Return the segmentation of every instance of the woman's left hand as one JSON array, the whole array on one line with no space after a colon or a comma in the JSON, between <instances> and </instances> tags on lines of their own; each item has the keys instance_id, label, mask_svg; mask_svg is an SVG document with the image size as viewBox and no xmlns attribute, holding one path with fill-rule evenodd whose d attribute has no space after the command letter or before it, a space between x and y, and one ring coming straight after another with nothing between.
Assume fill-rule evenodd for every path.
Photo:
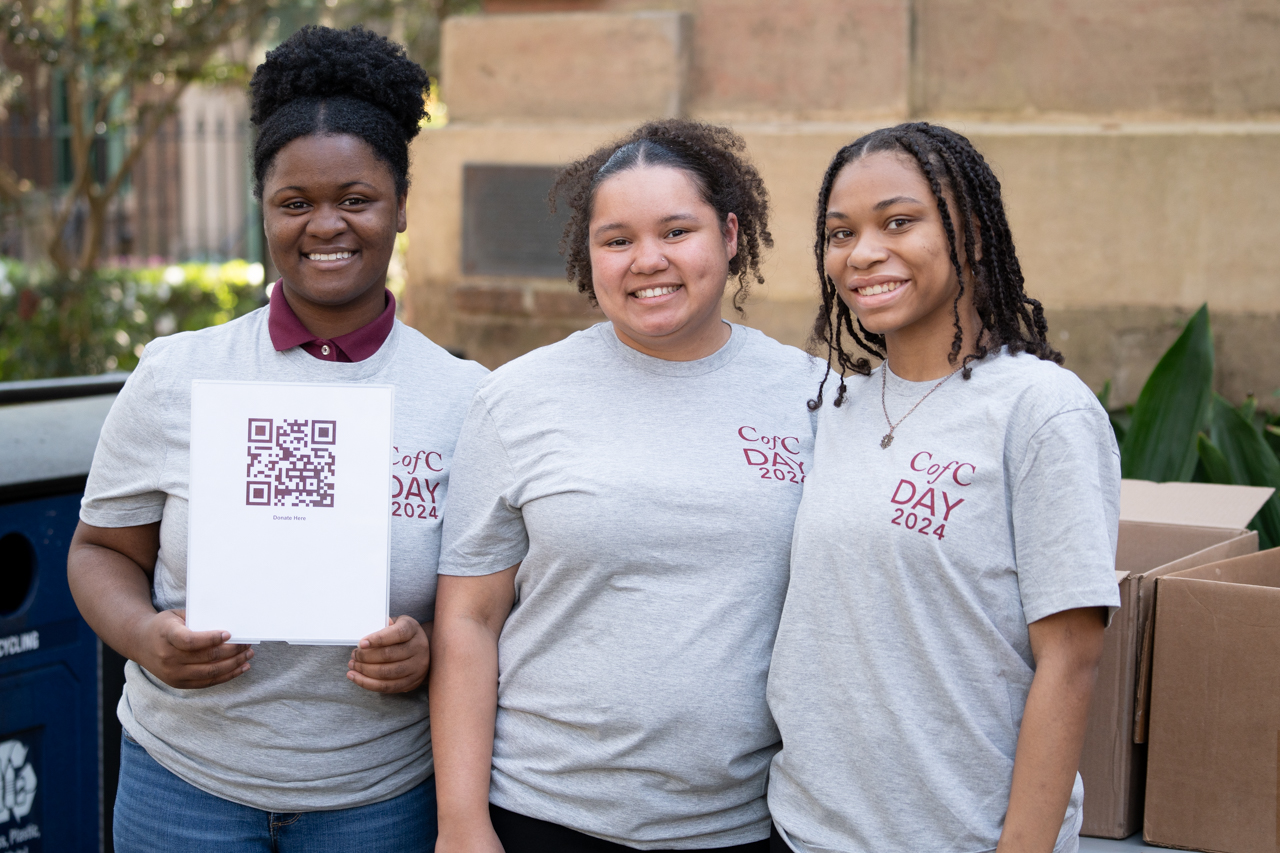
<instances>
[{"instance_id":1,"label":"woman's left hand","mask_svg":"<svg viewBox=\"0 0 1280 853\"><path fill-rule=\"evenodd\" d=\"M403 615L393 620L387 627L360 640L358 647L352 651L347 677L360 687L374 692L387 693L409 692L422 685L428 673L430 662L430 641L424 626L410 616Z\"/></svg>"}]
</instances>

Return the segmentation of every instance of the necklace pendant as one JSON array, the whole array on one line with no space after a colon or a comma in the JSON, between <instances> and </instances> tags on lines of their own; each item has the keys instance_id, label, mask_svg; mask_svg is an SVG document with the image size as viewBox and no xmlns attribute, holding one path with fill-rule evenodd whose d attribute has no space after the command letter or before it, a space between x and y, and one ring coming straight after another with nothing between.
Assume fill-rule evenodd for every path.
<instances>
[{"instance_id":1,"label":"necklace pendant","mask_svg":"<svg viewBox=\"0 0 1280 853\"><path fill-rule=\"evenodd\" d=\"M892 431L884 435L880 443L880 447L883 449L887 449L891 445L893 441L893 436Z\"/></svg>"}]
</instances>

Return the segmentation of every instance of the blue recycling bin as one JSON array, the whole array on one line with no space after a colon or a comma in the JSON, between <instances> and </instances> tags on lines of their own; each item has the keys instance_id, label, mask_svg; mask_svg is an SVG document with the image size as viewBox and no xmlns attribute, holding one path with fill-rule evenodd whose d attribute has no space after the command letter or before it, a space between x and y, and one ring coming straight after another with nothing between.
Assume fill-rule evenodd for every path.
<instances>
[{"instance_id":1,"label":"blue recycling bin","mask_svg":"<svg viewBox=\"0 0 1280 853\"><path fill-rule=\"evenodd\" d=\"M102 421L123 380L118 376L85 380L0 384L0 847L6 853L90 853L110 848L108 804L114 800L119 730L114 711L122 679L120 658L104 648L78 612L67 583L66 555L78 518L79 503Z\"/></svg>"}]
</instances>

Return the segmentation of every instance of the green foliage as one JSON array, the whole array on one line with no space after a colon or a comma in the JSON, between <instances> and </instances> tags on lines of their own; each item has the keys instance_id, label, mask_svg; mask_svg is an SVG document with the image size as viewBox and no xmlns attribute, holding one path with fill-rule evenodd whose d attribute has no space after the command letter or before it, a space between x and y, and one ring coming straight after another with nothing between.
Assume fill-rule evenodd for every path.
<instances>
[{"instance_id":1,"label":"green foliage","mask_svg":"<svg viewBox=\"0 0 1280 853\"><path fill-rule=\"evenodd\" d=\"M72 177L49 211L47 257L61 273L92 273L100 263L110 202L120 193L136 161L175 109L183 90L193 81L230 81L247 73L246 63L228 56L233 44L242 49L257 38L266 24L269 0L0 0L0 32L7 41L5 53L36 64L43 71L34 77L59 80L63 115L53 117L63 128ZM12 105L33 108L28 92L36 83L2 72L0 112ZM0 163L0 197L19 210L33 188L4 163ZM67 226L78 210L84 214L84 230L76 238ZM102 156L99 141L109 141L115 155Z\"/></svg>"},{"instance_id":2,"label":"green foliage","mask_svg":"<svg viewBox=\"0 0 1280 853\"><path fill-rule=\"evenodd\" d=\"M132 82L147 82L158 72L169 79L184 83L208 77L226 78L216 70L228 64L215 55L215 51L232 40L260 32L268 3L264 0L129 0L3 0L0 4L1 25L11 44L18 50L46 64L67 69L90 91L111 93Z\"/></svg>"},{"instance_id":3,"label":"green foliage","mask_svg":"<svg viewBox=\"0 0 1280 853\"><path fill-rule=\"evenodd\" d=\"M65 186L37 187L0 160L0 214L28 221L26 226L44 234L42 251L60 272L93 273L109 249L105 246L111 204L125 190L132 168L172 114L187 85L195 83L243 86L253 69L249 60L262 47L271 48L308 22L344 28L359 23L405 45L409 54L432 75L439 75L441 23L446 16L480 11L480 0L0 0L0 37L7 43L0 55L0 120L12 111L32 117L50 112L44 102L57 102L51 117L71 175ZM23 76L4 67L5 57L38 66L40 73ZM445 117L443 105L433 105L438 127ZM75 217L84 227L68 227Z\"/></svg>"},{"instance_id":4,"label":"green foliage","mask_svg":"<svg viewBox=\"0 0 1280 853\"><path fill-rule=\"evenodd\" d=\"M1223 453L1212 442L1204 432L1197 436L1197 450L1201 461L1204 477L1207 482L1222 484L1233 484L1234 480L1229 462Z\"/></svg>"},{"instance_id":5,"label":"green foliage","mask_svg":"<svg viewBox=\"0 0 1280 853\"><path fill-rule=\"evenodd\" d=\"M1205 470L1212 482L1269 487L1277 489L1249 526L1258 531L1261 549L1280 545L1280 460L1252 419L1256 402L1248 401L1237 409L1220 396L1215 395L1211 411L1209 438L1201 435L1198 443Z\"/></svg>"},{"instance_id":6,"label":"green foliage","mask_svg":"<svg viewBox=\"0 0 1280 853\"><path fill-rule=\"evenodd\" d=\"M261 266L237 260L222 264L192 264L143 268L105 268L73 278L46 267L34 267L0 257L0 381L94 374L135 368L144 345L155 337L225 323L264 304Z\"/></svg>"},{"instance_id":7,"label":"green foliage","mask_svg":"<svg viewBox=\"0 0 1280 853\"><path fill-rule=\"evenodd\" d=\"M1264 436L1274 452L1280 457L1280 415L1272 416L1272 421L1266 424L1265 429Z\"/></svg>"},{"instance_id":8,"label":"green foliage","mask_svg":"<svg viewBox=\"0 0 1280 853\"><path fill-rule=\"evenodd\" d=\"M1207 306L1202 306L1188 323L1181 336L1159 361L1126 421L1126 412L1110 412L1121 451L1121 466L1124 477L1157 481L1204 481L1221 484L1271 487L1277 490L1249 525L1259 533L1260 548L1280 547L1280 416L1263 411L1253 396L1237 407L1212 392L1213 366L1212 341ZM1109 409L1110 386L1108 382L1098 398Z\"/></svg>"},{"instance_id":9,"label":"green foliage","mask_svg":"<svg viewBox=\"0 0 1280 853\"><path fill-rule=\"evenodd\" d=\"M1196 437L1205 427L1211 402L1214 361L1207 306L1202 306L1190 320L1183 332L1158 363L1141 392L1133 410L1131 423L1121 442L1122 473L1127 478L1157 481L1188 481L1195 471L1197 460Z\"/></svg>"}]
</instances>

